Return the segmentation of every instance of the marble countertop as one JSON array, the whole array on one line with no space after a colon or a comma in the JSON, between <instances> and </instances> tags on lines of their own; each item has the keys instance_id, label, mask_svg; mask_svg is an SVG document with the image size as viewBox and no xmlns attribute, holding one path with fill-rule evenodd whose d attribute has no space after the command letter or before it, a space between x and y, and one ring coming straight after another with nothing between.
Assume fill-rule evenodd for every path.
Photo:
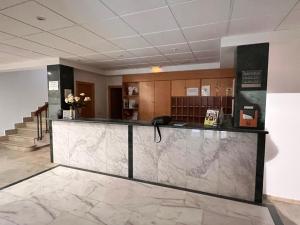
<instances>
[{"instance_id":1,"label":"marble countertop","mask_svg":"<svg viewBox=\"0 0 300 225\"><path fill-rule=\"evenodd\" d=\"M168 125L161 125L160 127L178 128L189 129L211 130L225 131L236 132L257 133L261 133L268 134L268 131L264 130L259 130L251 128L237 128L230 126L225 126L225 125L214 127L207 127L202 125L204 124L194 123L187 123L183 126L177 126L173 124L178 124L178 122L172 122ZM49 119L52 121L76 122L97 123L122 124L127 125L148 126L152 126L151 122L147 121L125 120L116 119L98 118L81 118L79 119L72 120L68 119Z\"/></svg>"}]
</instances>

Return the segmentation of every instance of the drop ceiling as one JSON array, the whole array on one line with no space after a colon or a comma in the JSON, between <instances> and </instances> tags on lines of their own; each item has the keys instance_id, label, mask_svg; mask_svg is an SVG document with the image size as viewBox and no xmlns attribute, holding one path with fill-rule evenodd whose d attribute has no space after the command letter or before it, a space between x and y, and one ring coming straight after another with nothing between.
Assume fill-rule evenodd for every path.
<instances>
[{"instance_id":1,"label":"drop ceiling","mask_svg":"<svg viewBox=\"0 0 300 225\"><path fill-rule=\"evenodd\" d=\"M226 36L289 29L300 29L300 4L298 0L83 0L0 0L0 64L14 63L51 57L58 57L102 69L115 69L145 67L155 65L172 65L196 63L220 62L220 39ZM46 20L38 20L37 17L44 17Z\"/></svg>"}]
</instances>

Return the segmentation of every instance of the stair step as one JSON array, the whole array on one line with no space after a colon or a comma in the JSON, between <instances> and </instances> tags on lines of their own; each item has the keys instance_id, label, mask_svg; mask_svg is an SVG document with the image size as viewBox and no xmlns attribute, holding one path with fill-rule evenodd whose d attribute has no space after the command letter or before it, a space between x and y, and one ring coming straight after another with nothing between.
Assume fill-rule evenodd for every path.
<instances>
[{"instance_id":1,"label":"stair step","mask_svg":"<svg viewBox=\"0 0 300 225\"><path fill-rule=\"evenodd\" d=\"M3 141L1 142L0 143L0 147L3 148L11 150L22 151L22 152L31 151L35 149L35 145L25 145L17 142L11 141Z\"/></svg>"},{"instance_id":2,"label":"stair step","mask_svg":"<svg viewBox=\"0 0 300 225\"><path fill-rule=\"evenodd\" d=\"M24 128L18 128L17 130L17 134L26 136L27 137L37 137L37 131L36 129Z\"/></svg>"},{"instance_id":3,"label":"stair step","mask_svg":"<svg viewBox=\"0 0 300 225\"><path fill-rule=\"evenodd\" d=\"M15 134L16 135L10 135L8 136L8 140L16 142L29 144L33 144L35 143L34 138L35 137L27 137L23 135L19 135Z\"/></svg>"}]
</instances>

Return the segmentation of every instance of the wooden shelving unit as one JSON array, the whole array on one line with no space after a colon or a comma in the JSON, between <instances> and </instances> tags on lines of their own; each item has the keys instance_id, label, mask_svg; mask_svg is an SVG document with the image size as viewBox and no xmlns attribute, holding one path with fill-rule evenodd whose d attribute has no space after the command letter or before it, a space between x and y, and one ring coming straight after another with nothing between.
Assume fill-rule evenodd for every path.
<instances>
[{"instance_id":1,"label":"wooden shelving unit","mask_svg":"<svg viewBox=\"0 0 300 225\"><path fill-rule=\"evenodd\" d=\"M123 83L123 101L122 114L122 118L126 120L138 120L139 118L139 82L125 82L127 83ZM133 88L135 89L131 94L129 90L131 88ZM132 103L135 102L134 104Z\"/></svg>"},{"instance_id":2,"label":"wooden shelving unit","mask_svg":"<svg viewBox=\"0 0 300 225\"><path fill-rule=\"evenodd\" d=\"M182 97L171 97L171 116L174 121L188 122L199 123L203 123L206 113L207 109L219 109L223 108L224 114L232 114L232 101L233 97L229 96L202 96L184 96Z\"/></svg>"}]
</instances>

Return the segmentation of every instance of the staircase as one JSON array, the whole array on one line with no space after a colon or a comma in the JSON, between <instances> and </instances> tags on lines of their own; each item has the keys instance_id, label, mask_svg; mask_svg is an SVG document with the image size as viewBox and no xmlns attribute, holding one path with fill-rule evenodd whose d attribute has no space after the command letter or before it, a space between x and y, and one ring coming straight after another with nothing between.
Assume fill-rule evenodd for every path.
<instances>
[{"instance_id":1,"label":"staircase","mask_svg":"<svg viewBox=\"0 0 300 225\"><path fill-rule=\"evenodd\" d=\"M27 117L23 118L23 123L15 123L15 129L5 131L5 136L0 137L0 149L4 149L20 151L24 152L33 151L37 150L44 147L49 146L49 134L46 130L46 124L47 123L43 122L42 129L40 127L38 128L38 123L40 125L42 121L46 121L46 115L47 115L46 111L38 115L41 117L37 117L37 112L40 112L40 108L45 108L45 106L39 108L36 112L33 112L31 117ZM38 134L38 130L39 128L39 136Z\"/></svg>"}]
</instances>

